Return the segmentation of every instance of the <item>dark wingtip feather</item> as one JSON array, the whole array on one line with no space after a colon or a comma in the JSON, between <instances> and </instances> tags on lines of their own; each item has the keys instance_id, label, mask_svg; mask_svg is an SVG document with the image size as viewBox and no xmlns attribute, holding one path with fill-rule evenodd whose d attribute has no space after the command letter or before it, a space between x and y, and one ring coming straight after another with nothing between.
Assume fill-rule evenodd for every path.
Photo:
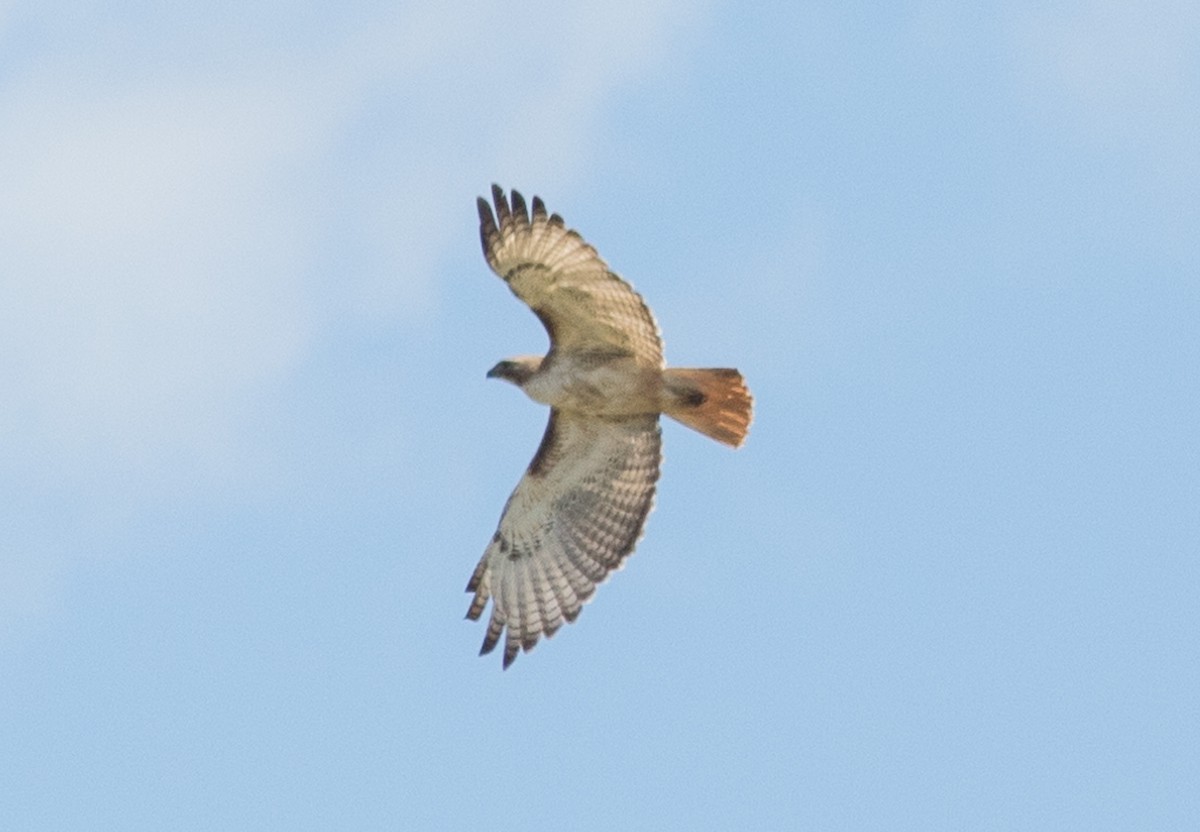
<instances>
[{"instance_id":1,"label":"dark wingtip feather","mask_svg":"<svg viewBox=\"0 0 1200 832\"><path fill-rule=\"evenodd\" d=\"M495 647L504 628L503 622L496 617L496 611L493 609L493 616L489 621L488 626L483 643L481 647L479 655L482 656L491 652Z\"/></svg>"},{"instance_id":2,"label":"dark wingtip feather","mask_svg":"<svg viewBox=\"0 0 1200 832\"><path fill-rule=\"evenodd\" d=\"M480 219L480 240L485 259L490 259L491 240L498 235L498 231L491 207L481 196L477 201L477 206Z\"/></svg>"},{"instance_id":3,"label":"dark wingtip feather","mask_svg":"<svg viewBox=\"0 0 1200 832\"><path fill-rule=\"evenodd\" d=\"M535 195L532 200L532 205L533 219L535 222L542 221L546 221L547 213L544 203L540 197Z\"/></svg>"},{"instance_id":4,"label":"dark wingtip feather","mask_svg":"<svg viewBox=\"0 0 1200 832\"><path fill-rule=\"evenodd\" d=\"M515 642L506 642L505 649L502 665L502 670L507 670L515 660L519 651L519 645Z\"/></svg>"},{"instance_id":5,"label":"dark wingtip feather","mask_svg":"<svg viewBox=\"0 0 1200 832\"><path fill-rule=\"evenodd\" d=\"M467 612L465 615L466 620L478 620L487 604L487 596L477 592L470 604Z\"/></svg>"},{"instance_id":6,"label":"dark wingtip feather","mask_svg":"<svg viewBox=\"0 0 1200 832\"><path fill-rule=\"evenodd\" d=\"M521 193L515 189L510 192L512 213L514 217L527 224L528 222L528 210L524 199Z\"/></svg>"},{"instance_id":7,"label":"dark wingtip feather","mask_svg":"<svg viewBox=\"0 0 1200 832\"><path fill-rule=\"evenodd\" d=\"M492 196L498 222L501 228L504 228L507 224L511 215L509 206L503 190L498 184L492 184Z\"/></svg>"}]
</instances>

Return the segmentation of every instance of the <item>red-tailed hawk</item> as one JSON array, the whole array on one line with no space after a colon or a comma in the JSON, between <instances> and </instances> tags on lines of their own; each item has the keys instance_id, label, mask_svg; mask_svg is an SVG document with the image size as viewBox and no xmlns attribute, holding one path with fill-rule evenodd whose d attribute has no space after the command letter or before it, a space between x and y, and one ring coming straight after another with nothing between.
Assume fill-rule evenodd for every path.
<instances>
[{"instance_id":1,"label":"red-tailed hawk","mask_svg":"<svg viewBox=\"0 0 1200 832\"><path fill-rule=\"evenodd\" d=\"M494 603L480 655L490 653L507 627L502 665L507 669L522 648L527 651L576 617L599 583L622 565L640 537L653 501L661 463L659 416L663 413L722 443L738 448L744 440L751 420L752 398L736 369L666 369L657 323L639 294L608 267L593 248L534 196L531 216L521 195L513 190L510 203L500 187L492 185L495 214L485 198L478 199L482 247L489 266L538 317L550 335L550 348L545 357L525 356L499 362L487 375L517 384L532 400L551 406L549 424L533 460L505 506L499 526L465 589L474 594L466 617L477 621L491 598Z\"/></svg>"}]
</instances>

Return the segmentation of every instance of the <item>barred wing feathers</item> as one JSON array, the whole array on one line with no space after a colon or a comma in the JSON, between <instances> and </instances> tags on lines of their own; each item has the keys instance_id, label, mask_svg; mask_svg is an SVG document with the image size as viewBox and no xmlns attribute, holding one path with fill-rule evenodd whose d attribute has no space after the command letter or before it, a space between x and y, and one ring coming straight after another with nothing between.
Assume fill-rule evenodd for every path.
<instances>
[{"instance_id":1,"label":"barred wing feathers","mask_svg":"<svg viewBox=\"0 0 1200 832\"><path fill-rule=\"evenodd\" d=\"M619 350L633 355L641 364L660 368L664 366L661 339L656 321L641 297L629 284L612 271L594 249L574 230L565 228L563 219L557 214L548 215L543 201L534 196L531 215L521 194L512 190L511 203L499 185L491 186L495 212L484 198L478 200L481 240L485 257L492 270L506 281L513 293L535 312L550 335L552 349Z\"/></svg>"},{"instance_id":2,"label":"barred wing feathers","mask_svg":"<svg viewBox=\"0 0 1200 832\"><path fill-rule=\"evenodd\" d=\"M529 468L507 502L497 530L469 582L466 591L475 593L466 617L477 621L491 598L492 611L480 655L491 652L506 629L503 664L506 669L521 650L530 651L542 635L550 637L566 622L574 622L583 605L611 572L621 567L640 537L652 506L661 463L660 429L657 415L610 419L578 415L553 409L543 440Z\"/></svg>"}]
</instances>

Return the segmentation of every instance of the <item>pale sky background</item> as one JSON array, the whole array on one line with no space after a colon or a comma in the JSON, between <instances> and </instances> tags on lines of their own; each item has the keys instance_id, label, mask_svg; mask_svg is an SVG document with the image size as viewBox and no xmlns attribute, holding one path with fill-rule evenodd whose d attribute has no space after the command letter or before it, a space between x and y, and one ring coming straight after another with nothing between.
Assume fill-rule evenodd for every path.
<instances>
[{"instance_id":1,"label":"pale sky background","mask_svg":"<svg viewBox=\"0 0 1200 832\"><path fill-rule=\"evenodd\" d=\"M0 1L0 829L1142 830L1194 828L1200 805L1200 9L1192 0L964 3L403 2L170 4ZM758 399L750 442L736 454L671 423L658 504L638 551L573 624L502 673L498 655L476 658L484 627L465 621L465 584L544 428L546 411L483 373L502 356L544 349L543 331L482 262L474 201L493 182L541 196L643 292L660 320L673 364L740 366Z\"/></svg>"}]
</instances>

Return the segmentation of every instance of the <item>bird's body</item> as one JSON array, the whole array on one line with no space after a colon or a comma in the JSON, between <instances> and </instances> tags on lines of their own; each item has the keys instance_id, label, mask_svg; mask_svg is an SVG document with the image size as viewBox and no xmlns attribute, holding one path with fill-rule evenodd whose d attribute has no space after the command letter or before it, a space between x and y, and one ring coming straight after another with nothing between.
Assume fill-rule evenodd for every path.
<instances>
[{"instance_id":1,"label":"bird's body","mask_svg":"<svg viewBox=\"0 0 1200 832\"><path fill-rule=\"evenodd\" d=\"M534 198L531 217L520 194L513 191L511 204L498 186L492 186L496 214L484 199L479 200L481 238L487 263L536 314L550 334L551 348L545 357L525 356L499 362L487 375L517 384L531 399L551 407L550 422L535 457L505 507L500 524L466 588L474 594L467 618L478 619L491 598L494 605L481 653L491 652L506 628L504 666L511 664L520 649L531 650L541 635L552 636L564 621L573 621L594 590L633 550L652 506L661 463L660 414L664 413L719 441L737 448L745 439L753 405L740 373L731 369L667 369L657 325L641 297L603 262L591 246Z\"/></svg>"},{"instance_id":2,"label":"bird's body","mask_svg":"<svg viewBox=\"0 0 1200 832\"><path fill-rule=\"evenodd\" d=\"M663 411L663 370L642 366L630 357L609 353L551 353L544 359L534 358L537 367L518 385L532 400L554 407L595 416L615 416L659 413Z\"/></svg>"}]
</instances>

